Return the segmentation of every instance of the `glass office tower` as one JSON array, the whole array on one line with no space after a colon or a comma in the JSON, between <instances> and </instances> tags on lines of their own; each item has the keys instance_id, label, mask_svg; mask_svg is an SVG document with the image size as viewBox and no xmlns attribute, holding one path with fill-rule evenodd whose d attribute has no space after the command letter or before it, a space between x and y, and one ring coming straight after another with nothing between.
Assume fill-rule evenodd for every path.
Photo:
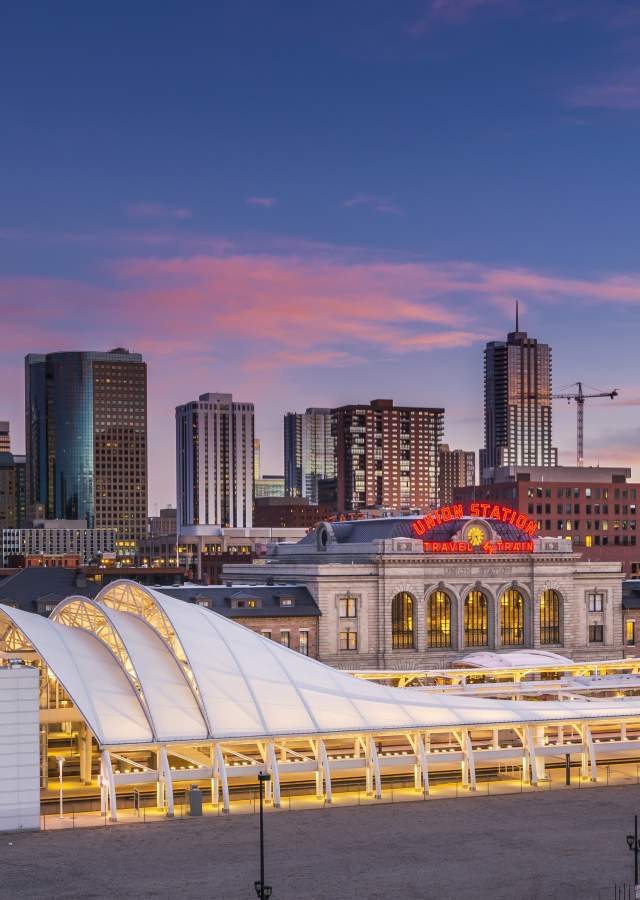
<instances>
[{"instance_id":1,"label":"glass office tower","mask_svg":"<svg viewBox=\"0 0 640 900\"><path fill-rule=\"evenodd\" d=\"M71 352L28 355L25 360L27 491L29 508L42 503L47 519L85 519L89 527L117 527L119 540L133 551L136 542L146 535L147 505L147 432L146 365L140 355L118 348L109 352Z\"/></svg>"}]
</instances>

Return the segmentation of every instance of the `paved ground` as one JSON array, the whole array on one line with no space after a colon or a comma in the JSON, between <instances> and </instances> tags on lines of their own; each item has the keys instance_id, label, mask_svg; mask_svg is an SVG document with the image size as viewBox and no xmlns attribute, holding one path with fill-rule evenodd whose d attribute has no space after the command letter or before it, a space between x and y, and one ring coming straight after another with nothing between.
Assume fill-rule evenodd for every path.
<instances>
[{"instance_id":1,"label":"paved ground","mask_svg":"<svg viewBox=\"0 0 640 900\"><path fill-rule=\"evenodd\" d=\"M633 814L640 811L640 786L494 797L478 796L456 801L439 800L320 810L269 812L266 817L267 879L273 886L273 900L418 900L490 900L611 900L614 884L632 874L632 857L624 838L633 827ZM38 900L57 898L161 898L238 900L255 898L253 885L257 871L258 816L246 815L12 835L0 836L0 899Z\"/></svg>"}]
</instances>

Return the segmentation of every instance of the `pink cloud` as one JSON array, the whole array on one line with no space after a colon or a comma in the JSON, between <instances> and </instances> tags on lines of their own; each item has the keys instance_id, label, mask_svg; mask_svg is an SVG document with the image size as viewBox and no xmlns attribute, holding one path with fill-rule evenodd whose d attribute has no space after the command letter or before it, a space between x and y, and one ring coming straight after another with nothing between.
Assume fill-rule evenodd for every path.
<instances>
[{"instance_id":1,"label":"pink cloud","mask_svg":"<svg viewBox=\"0 0 640 900\"><path fill-rule=\"evenodd\" d=\"M378 212L395 215L402 215L403 211L394 203L390 200L373 195L367 194L357 194L343 203L345 208L350 208L360 206L366 206L373 209Z\"/></svg>"},{"instance_id":2,"label":"pink cloud","mask_svg":"<svg viewBox=\"0 0 640 900\"><path fill-rule=\"evenodd\" d=\"M164 219L181 220L192 219L192 210L180 207L169 207L164 205L153 203L138 202L127 205L126 210L127 216L132 219L153 219L160 220Z\"/></svg>"},{"instance_id":3,"label":"pink cloud","mask_svg":"<svg viewBox=\"0 0 640 900\"><path fill-rule=\"evenodd\" d=\"M566 99L570 105L580 108L597 108L624 111L631 111L640 110L640 69L617 74L611 78L600 83L579 87L568 93Z\"/></svg>"},{"instance_id":4,"label":"pink cloud","mask_svg":"<svg viewBox=\"0 0 640 900\"><path fill-rule=\"evenodd\" d=\"M272 197L267 197L251 196L246 199L246 204L250 206L268 208L273 208L276 204L276 199Z\"/></svg>"}]
</instances>

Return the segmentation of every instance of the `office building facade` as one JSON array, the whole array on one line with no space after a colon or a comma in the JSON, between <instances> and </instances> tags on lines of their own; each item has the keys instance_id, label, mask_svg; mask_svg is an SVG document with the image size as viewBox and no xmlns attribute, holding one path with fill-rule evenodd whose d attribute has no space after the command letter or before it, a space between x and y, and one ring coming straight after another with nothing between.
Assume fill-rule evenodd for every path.
<instances>
[{"instance_id":1,"label":"office building facade","mask_svg":"<svg viewBox=\"0 0 640 900\"><path fill-rule=\"evenodd\" d=\"M627 468L612 468L559 466L555 467L510 467L494 470L492 483L454 490L454 501L464 502L507 503L536 520L540 536L562 537L586 561L622 563L626 576L640 576L640 483L630 483L631 470Z\"/></svg>"},{"instance_id":2,"label":"office building facade","mask_svg":"<svg viewBox=\"0 0 640 900\"><path fill-rule=\"evenodd\" d=\"M304 413L287 413L284 418L284 450L285 492L288 497L304 497L313 503L318 503L318 481L335 477L335 441L332 430L332 409L309 407Z\"/></svg>"},{"instance_id":3,"label":"office building facade","mask_svg":"<svg viewBox=\"0 0 640 900\"><path fill-rule=\"evenodd\" d=\"M439 501L440 505L448 504L452 501L454 488L455 489L475 484L475 453L458 449L450 449L448 444L441 444L439 448L439 467L438 471L439 493Z\"/></svg>"},{"instance_id":4,"label":"office building facade","mask_svg":"<svg viewBox=\"0 0 640 900\"><path fill-rule=\"evenodd\" d=\"M119 539L131 550L146 535L148 482L147 467L147 371L141 355L117 348L109 352L72 352L27 355L25 362L27 506L42 505L47 519L83 519L90 529L117 529Z\"/></svg>"},{"instance_id":5,"label":"office building facade","mask_svg":"<svg viewBox=\"0 0 640 900\"><path fill-rule=\"evenodd\" d=\"M33 527L19 528L4 528L1 533L2 543L2 565L6 566L17 557L55 557L74 556L79 558L83 566L105 554L112 557L116 554L118 534L115 528L88 528L86 521L54 520L46 520L32 523Z\"/></svg>"},{"instance_id":6,"label":"office building facade","mask_svg":"<svg viewBox=\"0 0 640 900\"><path fill-rule=\"evenodd\" d=\"M498 467L511 466L557 466L557 450L552 447L552 348L528 336L526 332L516 331L507 335L507 341L495 341L487 344L484 353L484 399L485 445L480 452L480 474L482 481L490 479L490 470Z\"/></svg>"},{"instance_id":7,"label":"office building facade","mask_svg":"<svg viewBox=\"0 0 640 900\"><path fill-rule=\"evenodd\" d=\"M231 394L207 393L200 395L199 399L176 408L177 500L177 513L178 529L191 526L251 527L254 490L254 407L252 403L235 403Z\"/></svg>"},{"instance_id":8,"label":"office building facade","mask_svg":"<svg viewBox=\"0 0 640 900\"><path fill-rule=\"evenodd\" d=\"M438 447L441 442L444 428L444 408L394 407L392 400L380 399L367 404L344 406L333 411L333 427L336 444L337 512L352 512L368 508L381 507L404 510L425 509L438 504Z\"/></svg>"}]
</instances>

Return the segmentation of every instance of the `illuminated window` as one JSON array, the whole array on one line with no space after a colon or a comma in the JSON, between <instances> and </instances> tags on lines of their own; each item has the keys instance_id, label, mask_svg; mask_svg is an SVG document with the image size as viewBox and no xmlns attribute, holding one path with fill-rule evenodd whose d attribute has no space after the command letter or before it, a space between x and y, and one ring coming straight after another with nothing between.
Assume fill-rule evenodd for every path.
<instances>
[{"instance_id":1,"label":"illuminated window","mask_svg":"<svg viewBox=\"0 0 640 900\"><path fill-rule=\"evenodd\" d=\"M464 607L464 638L465 646L472 647L488 645L488 603L485 594L479 590L473 590L466 596Z\"/></svg>"},{"instance_id":2,"label":"illuminated window","mask_svg":"<svg viewBox=\"0 0 640 900\"><path fill-rule=\"evenodd\" d=\"M339 599L339 618L352 618L356 617L356 598L348 595Z\"/></svg>"},{"instance_id":3,"label":"illuminated window","mask_svg":"<svg viewBox=\"0 0 640 900\"><path fill-rule=\"evenodd\" d=\"M401 592L394 597L392 603L392 645L393 649L412 649L414 645L413 608L413 598L408 592Z\"/></svg>"},{"instance_id":4,"label":"illuminated window","mask_svg":"<svg viewBox=\"0 0 640 900\"><path fill-rule=\"evenodd\" d=\"M542 593L540 600L540 644L560 644L560 598L558 593L553 590L547 590Z\"/></svg>"},{"instance_id":5,"label":"illuminated window","mask_svg":"<svg viewBox=\"0 0 640 900\"><path fill-rule=\"evenodd\" d=\"M635 619L628 619L625 623L625 641L628 646L635 645Z\"/></svg>"},{"instance_id":6,"label":"illuminated window","mask_svg":"<svg viewBox=\"0 0 640 900\"><path fill-rule=\"evenodd\" d=\"M511 588L504 592L500 599L500 618L501 642L503 646L515 646L524 644L524 599L518 590Z\"/></svg>"},{"instance_id":7,"label":"illuminated window","mask_svg":"<svg viewBox=\"0 0 640 900\"><path fill-rule=\"evenodd\" d=\"M448 648L452 646L451 641L451 601L447 593L443 591L434 591L429 598L427 608L427 646L431 648Z\"/></svg>"},{"instance_id":8,"label":"illuminated window","mask_svg":"<svg viewBox=\"0 0 640 900\"><path fill-rule=\"evenodd\" d=\"M299 630L299 651L302 655L309 656L309 630Z\"/></svg>"},{"instance_id":9,"label":"illuminated window","mask_svg":"<svg viewBox=\"0 0 640 900\"><path fill-rule=\"evenodd\" d=\"M356 651L358 646L357 637L357 631L354 629L347 628L339 633L339 651Z\"/></svg>"},{"instance_id":10,"label":"illuminated window","mask_svg":"<svg viewBox=\"0 0 640 900\"><path fill-rule=\"evenodd\" d=\"M286 647L290 647L290 631L281 629L280 634L280 643Z\"/></svg>"},{"instance_id":11,"label":"illuminated window","mask_svg":"<svg viewBox=\"0 0 640 900\"><path fill-rule=\"evenodd\" d=\"M261 630L260 634L264 637L270 639L271 639L272 635L272 634L271 630Z\"/></svg>"},{"instance_id":12,"label":"illuminated window","mask_svg":"<svg viewBox=\"0 0 640 900\"><path fill-rule=\"evenodd\" d=\"M592 545L592 536L590 535L586 535L585 538L585 546L587 547L591 547Z\"/></svg>"}]
</instances>

